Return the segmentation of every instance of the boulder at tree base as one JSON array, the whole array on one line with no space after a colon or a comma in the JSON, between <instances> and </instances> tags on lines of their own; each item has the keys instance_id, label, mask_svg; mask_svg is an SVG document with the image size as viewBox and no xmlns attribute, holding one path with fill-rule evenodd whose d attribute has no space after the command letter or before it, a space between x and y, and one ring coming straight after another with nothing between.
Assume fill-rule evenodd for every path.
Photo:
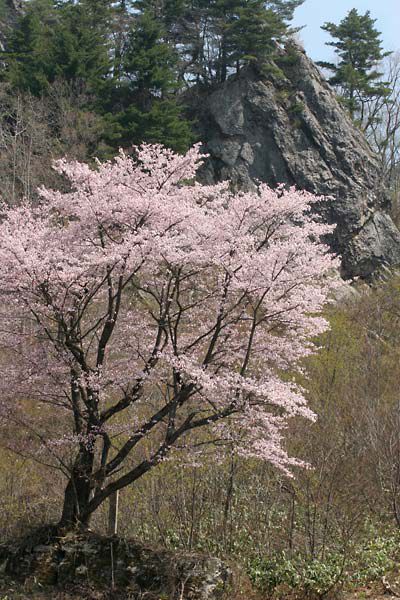
<instances>
[{"instance_id":1,"label":"boulder at tree base","mask_svg":"<svg viewBox=\"0 0 400 600\"><path fill-rule=\"evenodd\" d=\"M192 110L197 120L200 136L210 157L202 172L202 180L210 182L229 180L237 187L247 189L257 180L273 186L283 183L321 195L332 197L331 201L322 205L323 218L338 225L331 243L334 250L342 255L343 272L346 277L370 277L381 265L394 266L400 264L400 233L389 215L390 199L380 180L379 163L362 133L353 123L339 102L335 93L314 64L294 42L281 55L279 65L282 75L271 69L271 74L261 76L255 69L247 68L212 91L190 99Z\"/></svg>"},{"instance_id":2,"label":"boulder at tree base","mask_svg":"<svg viewBox=\"0 0 400 600\"><path fill-rule=\"evenodd\" d=\"M33 580L47 589L68 590L84 587L100 591L114 590L113 598L138 598L178 600L183 597L187 600L221 600L230 589L232 572L221 560L209 556L186 552L152 548L132 540L102 536L89 531L85 532L58 532L56 527L49 526L35 530L23 538L7 544L0 544L0 572L19 582L27 582Z\"/></svg>"}]
</instances>

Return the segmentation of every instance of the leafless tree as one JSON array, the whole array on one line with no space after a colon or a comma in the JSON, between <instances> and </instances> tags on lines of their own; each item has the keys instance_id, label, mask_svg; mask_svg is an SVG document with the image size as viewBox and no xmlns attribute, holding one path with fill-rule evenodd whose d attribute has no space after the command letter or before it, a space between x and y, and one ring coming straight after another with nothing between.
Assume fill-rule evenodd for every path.
<instances>
[{"instance_id":1,"label":"leafless tree","mask_svg":"<svg viewBox=\"0 0 400 600\"><path fill-rule=\"evenodd\" d=\"M371 99L366 106L362 126L372 147L377 153L380 159L382 176L387 183L393 194L395 216L399 216L400 174L400 52L396 52L386 58L383 65L384 74L383 78L391 92L386 96Z\"/></svg>"}]
</instances>

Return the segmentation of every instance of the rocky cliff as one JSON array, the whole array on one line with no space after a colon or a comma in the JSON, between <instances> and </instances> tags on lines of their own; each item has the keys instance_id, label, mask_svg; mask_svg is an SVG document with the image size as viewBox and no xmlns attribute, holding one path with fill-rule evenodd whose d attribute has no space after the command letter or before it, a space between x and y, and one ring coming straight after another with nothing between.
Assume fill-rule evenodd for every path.
<instances>
[{"instance_id":1,"label":"rocky cliff","mask_svg":"<svg viewBox=\"0 0 400 600\"><path fill-rule=\"evenodd\" d=\"M231 180L236 187L248 188L257 180L265 182L272 186L283 183L318 194L332 197L324 209L324 218L338 225L332 242L333 249L342 255L344 274L349 277L359 276L368 277L382 265L400 265L400 233L388 213L389 200L380 180L378 162L361 132L354 125L338 101L336 96L315 65L298 46L292 45L282 54L278 64L282 73L275 71L261 77L255 70L249 69L230 79L211 93L191 100L198 124L200 137L204 141L210 157L201 176L206 181Z\"/></svg>"}]
</instances>

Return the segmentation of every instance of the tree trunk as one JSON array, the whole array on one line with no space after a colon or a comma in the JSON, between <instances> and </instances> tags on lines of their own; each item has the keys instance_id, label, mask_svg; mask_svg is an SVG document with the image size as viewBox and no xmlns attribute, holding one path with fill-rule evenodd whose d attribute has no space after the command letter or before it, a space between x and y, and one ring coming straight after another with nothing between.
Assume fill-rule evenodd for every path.
<instances>
[{"instance_id":1,"label":"tree trunk","mask_svg":"<svg viewBox=\"0 0 400 600\"><path fill-rule=\"evenodd\" d=\"M77 457L64 493L64 504L61 519L59 525L62 527L69 527L73 528L80 527L88 527L90 516L88 514L87 508L90 501L91 489L91 477L93 466L93 452L89 449L82 447Z\"/></svg>"},{"instance_id":2,"label":"tree trunk","mask_svg":"<svg viewBox=\"0 0 400 600\"><path fill-rule=\"evenodd\" d=\"M220 82L225 82L227 78L227 55L226 44L225 40L223 40L222 45L221 55L220 72Z\"/></svg>"}]
</instances>

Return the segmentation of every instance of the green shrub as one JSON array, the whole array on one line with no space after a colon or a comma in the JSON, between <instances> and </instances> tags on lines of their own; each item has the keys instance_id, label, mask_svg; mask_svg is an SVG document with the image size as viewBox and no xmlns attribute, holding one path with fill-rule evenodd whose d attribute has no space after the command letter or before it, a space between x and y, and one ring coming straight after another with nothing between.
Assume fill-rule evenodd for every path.
<instances>
[{"instance_id":1,"label":"green shrub","mask_svg":"<svg viewBox=\"0 0 400 600\"><path fill-rule=\"evenodd\" d=\"M352 581L357 584L363 584L378 579L395 567L398 561L400 542L400 534L396 532L389 537L381 536L372 537L367 543L357 549L355 553L354 560L356 568L351 577Z\"/></svg>"},{"instance_id":2,"label":"green shrub","mask_svg":"<svg viewBox=\"0 0 400 600\"><path fill-rule=\"evenodd\" d=\"M309 559L299 556L289 558L283 553L270 558L258 558L250 562L248 566L248 574L254 586L259 590L270 593L282 585L291 589L296 589L307 596L313 596L322 597L334 588L342 585L343 563L343 557L338 554L329 555L325 560Z\"/></svg>"}]
</instances>

